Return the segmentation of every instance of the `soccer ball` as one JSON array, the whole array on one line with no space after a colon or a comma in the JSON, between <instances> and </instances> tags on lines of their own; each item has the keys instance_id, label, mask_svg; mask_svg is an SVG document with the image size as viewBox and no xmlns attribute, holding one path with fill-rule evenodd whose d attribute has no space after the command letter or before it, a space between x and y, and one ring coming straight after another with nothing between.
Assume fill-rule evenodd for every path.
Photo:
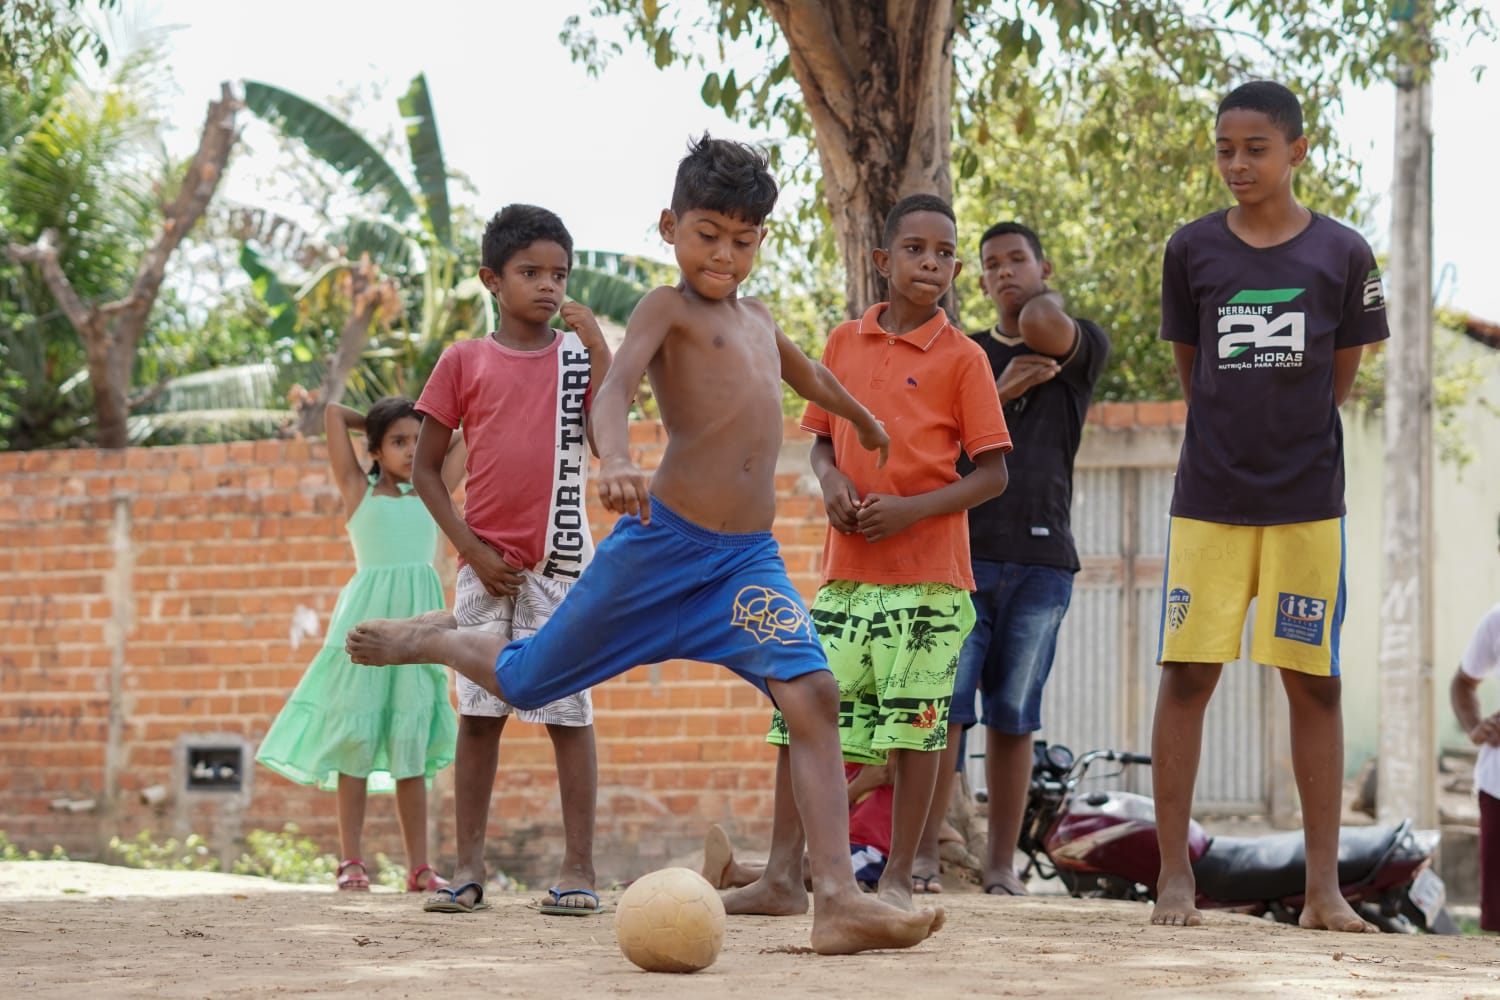
<instances>
[{"instance_id":1,"label":"soccer ball","mask_svg":"<svg viewBox=\"0 0 1500 1000\"><path fill-rule=\"evenodd\" d=\"M717 891L698 872L678 867L652 872L635 881L621 896L616 907L615 926L619 946L625 957L643 970L656 972L695 972L714 964L722 945L725 923L725 910Z\"/></svg>"}]
</instances>

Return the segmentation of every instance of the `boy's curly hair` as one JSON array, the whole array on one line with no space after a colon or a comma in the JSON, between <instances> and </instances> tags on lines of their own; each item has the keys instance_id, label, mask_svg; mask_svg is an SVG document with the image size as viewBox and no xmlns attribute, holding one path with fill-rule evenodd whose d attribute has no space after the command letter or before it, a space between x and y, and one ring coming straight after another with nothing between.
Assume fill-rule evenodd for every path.
<instances>
[{"instance_id":1,"label":"boy's curly hair","mask_svg":"<svg viewBox=\"0 0 1500 1000\"><path fill-rule=\"evenodd\" d=\"M778 187L769 170L767 153L757 147L739 142L712 138L706 131L701 137L690 142L687 155L680 161L672 194L671 211L679 217L688 211L699 210L718 212L753 225L760 225L774 208L778 195Z\"/></svg>"},{"instance_id":2,"label":"boy's curly hair","mask_svg":"<svg viewBox=\"0 0 1500 1000\"><path fill-rule=\"evenodd\" d=\"M1256 80L1244 84L1231 91L1219 104L1215 117L1216 123L1227 111L1241 109L1263 113L1276 126L1282 130L1288 142L1293 142L1304 134L1303 114L1300 102L1294 93L1282 84L1266 80Z\"/></svg>"},{"instance_id":3,"label":"boy's curly hair","mask_svg":"<svg viewBox=\"0 0 1500 1000\"><path fill-rule=\"evenodd\" d=\"M559 216L547 209L528 204L511 204L496 213L486 225L483 236L481 262L483 266L499 274L506 262L518 252L539 241L551 241L561 246L571 262L573 251L573 239Z\"/></svg>"}]
</instances>

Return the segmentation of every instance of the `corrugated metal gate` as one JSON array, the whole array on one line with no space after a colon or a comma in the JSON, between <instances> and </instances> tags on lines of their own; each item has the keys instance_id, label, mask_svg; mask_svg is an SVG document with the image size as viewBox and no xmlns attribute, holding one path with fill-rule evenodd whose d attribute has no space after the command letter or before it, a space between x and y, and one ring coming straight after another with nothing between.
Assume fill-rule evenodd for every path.
<instances>
[{"instance_id":1,"label":"corrugated metal gate","mask_svg":"<svg viewBox=\"0 0 1500 1000\"><path fill-rule=\"evenodd\" d=\"M1180 430L1164 428L1117 431L1090 425L1080 452L1075 479L1073 526L1082 564L1060 634L1056 660L1044 697L1042 738L1066 745L1076 752L1101 748L1148 752L1159 669L1156 664L1168 512ZM1195 811L1231 814L1271 813L1273 774L1268 762L1275 713L1267 708L1285 699L1272 690L1276 673L1242 659L1225 667L1205 720L1203 753L1196 787ZM1149 793L1150 768L1132 767L1116 781L1100 783ZM971 755L969 773L975 788L983 788L982 761ZM969 753L982 753L982 741L970 740Z\"/></svg>"}]
</instances>

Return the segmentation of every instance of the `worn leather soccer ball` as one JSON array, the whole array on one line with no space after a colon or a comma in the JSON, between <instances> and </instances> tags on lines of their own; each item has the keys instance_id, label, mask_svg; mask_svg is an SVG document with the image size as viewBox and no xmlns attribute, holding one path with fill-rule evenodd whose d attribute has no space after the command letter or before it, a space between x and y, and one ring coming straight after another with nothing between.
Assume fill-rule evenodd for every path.
<instances>
[{"instance_id":1,"label":"worn leather soccer ball","mask_svg":"<svg viewBox=\"0 0 1500 1000\"><path fill-rule=\"evenodd\" d=\"M618 943L625 957L644 970L659 972L693 972L709 967L717 958L722 944L725 924L725 911L716 889L695 871L679 867L655 871L636 880L621 896L616 907L615 924Z\"/></svg>"}]
</instances>

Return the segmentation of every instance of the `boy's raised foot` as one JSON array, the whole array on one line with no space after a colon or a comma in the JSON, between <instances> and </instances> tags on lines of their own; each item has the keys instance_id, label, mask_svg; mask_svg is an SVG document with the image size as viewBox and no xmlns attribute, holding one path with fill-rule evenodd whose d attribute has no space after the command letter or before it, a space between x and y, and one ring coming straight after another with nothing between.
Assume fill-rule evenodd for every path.
<instances>
[{"instance_id":1,"label":"boy's raised foot","mask_svg":"<svg viewBox=\"0 0 1500 1000\"><path fill-rule=\"evenodd\" d=\"M763 875L759 879L741 888L722 892L720 897L728 914L783 916L806 913L809 907L809 894L799 878L796 882L771 878Z\"/></svg>"},{"instance_id":2,"label":"boy's raised foot","mask_svg":"<svg viewBox=\"0 0 1500 1000\"><path fill-rule=\"evenodd\" d=\"M1299 926L1305 929L1326 930L1351 933L1378 932L1378 928L1360 917L1341 894L1331 899L1320 899L1310 893L1298 920Z\"/></svg>"},{"instance_id":3,"label":"boy's raised foot","mask_svg":"<svg viewBox=\"0 0 1500 1000\"><path fill-rule=\"evenodd\" d=\"M943 925L945 918L942 907L905 910L890 905L866 894L853 890L824 901L815 911L811 939L813 950L823 955L848 954L871 950L910 948L936 933Z\"/></svg>"},{"instance_id":4,"label":"boy's raised foot","mask_svg":"<svg viewBox=\"0 0 1500 1000\"><path fill-rule=\"evenodd\" d=\"M1196 888L1194 880L1189 876L1167 876L1160 879L1158 898L1151 915L1151 923L1155 925L1176 926L1197 926L1202 924L1202 914L1195 906Z\"/></svg>"},{"instance_id":5,"label":"boy's raised foot","mask_svg":"<svg viewBox=\"0 0 1500 1000\"><path fill-rule=\"evenodd\" d=\"M381 666L424 662L422 634L439 626L407 619L377 619L364 622L351 629L346 638L346 651L353 662L366 665Z\"/></svg>"}]
</instances>

